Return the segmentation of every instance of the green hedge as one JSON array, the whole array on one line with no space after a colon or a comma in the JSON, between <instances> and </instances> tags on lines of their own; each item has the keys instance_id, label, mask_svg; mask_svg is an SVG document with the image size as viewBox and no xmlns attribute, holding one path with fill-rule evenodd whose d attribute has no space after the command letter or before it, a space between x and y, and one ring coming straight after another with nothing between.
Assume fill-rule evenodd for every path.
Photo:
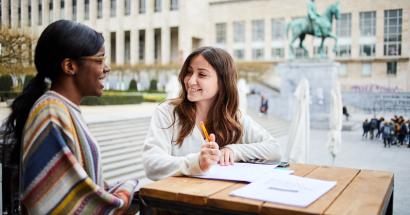
<instances>
[{"instance_id":1,"label":"green hedge","mask_svg":"<svg viewBox=\"0 0 410 215\"><path fill-rule=\"evenodd\" d=\"M16 97L20 94L20 92L8 91L0 91L0 100L1 102L5 101L9 99L12 99Z\"/></svg>"},{"instance_id":2,"label":"green hedge","mask_svg":"<svg viewBox=\"0 0 410 215\"><path fill-rule=\"evenodd\" d=\"M138 104L142 102L143 100L143 96L139 95L104 95L100 97L86 97L82 100L81 105L111 105L130 104Z\"/></svg>"}]
</instances>

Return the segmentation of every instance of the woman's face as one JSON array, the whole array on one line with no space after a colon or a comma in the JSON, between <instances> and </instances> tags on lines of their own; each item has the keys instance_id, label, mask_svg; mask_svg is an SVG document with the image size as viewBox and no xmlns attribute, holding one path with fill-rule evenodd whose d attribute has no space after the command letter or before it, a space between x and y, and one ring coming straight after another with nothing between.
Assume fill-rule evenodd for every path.
<instances>
[{"instance_id":1,"label":"woman's face","mask_svg":"<svg viewBox=\"0 0 410 215\"><path fill-rule=\"evenodd\" d=\"M76 79L76 84L80 92L84 96L101 96L103 92L104 84L104 80L108 74L107 74L110 70L109 66L105 64L105 49L103 46L98 52L98 53L92 56L86 56L80 58L81 63L79 67L79 71L77 72Z\"/></svg>"},{"instance_id":2,"label":"woman's face","mask_svg":"<svg viewBox=\"0 0 410 215\"><path fill-rule=\"evenodd\" d=\"M215 70L202 55L198 55L193 57L191 61L186 74L184 78L184 86L187 92L187 97L189 101L194 102L202 102L211 103L217 94L218 90L218 78L217 74Z\"/></svg>"}]
</instances>

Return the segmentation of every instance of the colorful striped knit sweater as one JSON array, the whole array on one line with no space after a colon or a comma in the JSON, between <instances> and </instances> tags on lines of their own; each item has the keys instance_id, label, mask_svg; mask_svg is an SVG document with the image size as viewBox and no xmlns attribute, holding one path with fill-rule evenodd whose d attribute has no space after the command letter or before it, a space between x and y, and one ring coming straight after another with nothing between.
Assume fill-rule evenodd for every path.
<instances>
[{"instance_id":1,"label":"colorful striped knit sweater","mask_svg":"<svg viewBox=\"0 0 410 215\"><path fill-rule=\"evenodd\" d=\"M124 183L119 183L109 189L104 189L104 183L102 175L100 154L97 143L90 133L82 117L78 106L74 104L61 95L52 91L48 91L34 104L26 122L23 134L23 140L21 178L21 199L25 209L30 214L118 214L126 211L133 197L133 192L137 186L137 180L131 180Z\"/></svg>"}]
</instances>

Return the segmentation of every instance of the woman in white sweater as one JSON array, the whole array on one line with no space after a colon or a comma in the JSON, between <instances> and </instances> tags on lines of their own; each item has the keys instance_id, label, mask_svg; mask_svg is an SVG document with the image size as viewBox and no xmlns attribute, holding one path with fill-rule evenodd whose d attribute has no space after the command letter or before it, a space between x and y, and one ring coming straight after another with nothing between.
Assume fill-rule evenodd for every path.
<instances>
[{"instance_id":1,"label":"woman in white sweater","mask_svg":"<svg viewBox=\"0 0 410 215\"><path fill-rule=\"evenodd\" d=\"M263 128L246 115L238 110L239 103L237 85L237 72L232 58L227 52L218 48L204 47L196 50L187 57L179 75L179 80L182 86L182 91L177 99L171 100L163 103L158 106L153 115L150 126L144 145L143 159L146 175L153 180L159 180L170 176L183 175L200 175L206 172L213 164L228 165L238 161L248 161L252 159L280 160L280 149L274 138ZM208 142L199 126L201 121L205 122L205 126L211 134Z\"/></svg>"}]
</instances>

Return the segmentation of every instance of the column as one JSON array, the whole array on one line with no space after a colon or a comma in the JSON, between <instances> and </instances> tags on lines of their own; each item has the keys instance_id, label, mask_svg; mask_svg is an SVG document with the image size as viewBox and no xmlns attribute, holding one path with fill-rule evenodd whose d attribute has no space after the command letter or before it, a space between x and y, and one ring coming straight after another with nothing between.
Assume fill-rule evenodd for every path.
<instances>
[{"instance_id":1,"label":"column","mask_svg":"<svg viewBox=\"0 0 410 215\"><path fill-rule=\"evenodd\" d=\"M123 65L124 63L124 47L125 49L124 42L124 31L122 29L118 29L116 33L116 64L119 65Z\"/></svg>"},{"instance_id":2,"label":"column","mask_svg":"<svg viewBox=\"0 0 410 215\"><path fill-rule=\"evenodd\" d=\"M41 0L42 8L42 26L47 25L49 17L49 0Z\"/></svg>"},{"instance_id":3,"label":"column","mask_svg":"<svg viewBox=\"0 0 410 215\"><path fill-rule=\"evenodd\" d=\"M90 20L89 18L90 22L90 24L92 27L95 23L97 15L97 0L90 0L89 3L90 7L89 5L90 13L89 11L90 18L89 16Z\"/></svg>"},{"instance_id":4,"label":"column","mask_svg":"<svg viewBox=\"0 0 410 215\"><path fill-rule=\"evenodd\" d=\"M145 29L145 64L153 64L154 62L154 29L150 27Z\"/></svg>"},{"instance_id":5,"label":"column","mask_svg":"<svg viewBox=\"0 0 410 215\"><path fill-rule=\"evenodd\" d=\"M24 30L28 25L28 0L21 0L21 26Z\"/></svg>"},{"instance_id":6,"label":"column","mask_svg":"<svg viewBox=\"0 0 410 215\"><path fill-rule=\"evenodd\" d=\"M133 28L130 33L131 35L130 34L131 51L130 55L131 59L130 61L131 65L137 64L138 63L139 51L138 53L139 42L139 38L138 29L134 28Z\"/></svg>"},{"instance_id":7,"label":"column","mask_svg":"<svg viewBox=\"0 0 410 215\"><path fill-rule=\"evenodd\" d=\"M18 26L18 5L19 1L17 0L13 0L15 1L11 1L11 28L17 28Z\"/></svg>"},{"instance_id":8,"label":"column","mask_svg":"<svg viewBox=\"0 0 410 215\"><path fill-rule=\"evenodd\" d=\"M61 19L61 15L60 10L61 9L60 2L62 1L58 0L52 0L53 2L53 22L58 20Z\"/></svg>"},{"instance_id":9,"label":"column","mask_svg":"<svg viewBox=\"0 0 410 215\"><path fill-rule=\"evenodd\" d=\"M85 15L84 10L85 10L84 5L84 0L77 0L77 21L82 22L80 21L84 21L84 13Z\"/></svg>"},{"instance_id":10,"label":"column","mask_svg":"<svg viewBox=\"0 0 410 215\"><path fill-rule=\"evenodd\" d=\"M8 1L6 1L2 0L1 9L2 18L1 16L0 18L1 22L1 26L8 26L8 9L7 11L8 5Z\"/></svg>"},{"instance_id":11,"label":"column","mask_svg":"<svg viewBox=\"0 0 410 215\"><path fill-rule=\"evenodd\" d=\"M116 18L119 18L124 16L124 0L117 0L116 5Z\"/></svg>"},{"instance_id":12,"label":"column","mask_svg":"<svg viewBox=\"0 0 410 215\"><path fill-rule=\"evenodd\" d=\"M179 44L178 51L178 63L182 64L185 60L188 55L192 52L192 40L191 35L186 32L186 27L181 25L179 28L178 39L178 46Z\"/></svg>"},{"instance_id":13,"label":"column","mask_svg":"<svg viewBox=\"0 0 410 215\"><path fill-rule=\"evenodd\" d=\"M107 64L111 64L111 53L110 46L111 41L110 32L106 30L105 29L102 33L104 38L104 44L106 60Z\"/></svg>"},{"instance_id":14,"label":"column","mask_svg":"<svg viewBox=\"0 0 410 215\"><path fill-rule=\"evenodd\" d=\"M166 64L170 63L170 52L171 48L170 41L171 34L170 33L170 27L166 26L161 28L161 62L162 64Z\"/></svg>"},{"instance_id":15,"label":"column","mask_svg":"<svg viewBox=\"0 0 410 215\"><path fill-rule=\"evenodd\" d=\"M31 0L31 11L32 15L31 20L31 27L34 29L38 24L38 9L39 1L37 0Z\"/></svg>"},{"instance_id":16,"label":"column","mask_svg":"<svg viewBox=\"0 0 410 215\"><path fill-rule=\"evenodd\" d=\"M65 0L65 19L69 20L73 20L73 8L74 10L72 0ZM77 6L78 8L78 4L77 2Z\"/></svg>"}]
</instances>

